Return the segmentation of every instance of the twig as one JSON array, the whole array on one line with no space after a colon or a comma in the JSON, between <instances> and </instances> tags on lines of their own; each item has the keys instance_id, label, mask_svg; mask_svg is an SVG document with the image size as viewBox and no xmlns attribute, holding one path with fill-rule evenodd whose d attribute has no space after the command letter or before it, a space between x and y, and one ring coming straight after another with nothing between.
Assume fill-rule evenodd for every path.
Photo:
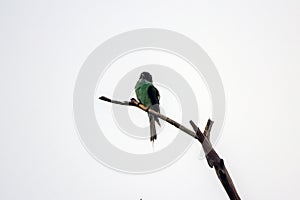
<instances>
[{"instance_id":1,"label":"twig","mask_svg":"<svg viewBox=\"0 0 300 200\"><path fill-rule=\"evenodd\" d=\"M208 164L211 168L215 168L216 173L218 177L226 191L231 200L241 200L235 188L232 180L224 164L223 158L222 160L213 148L210 139L210 133L212 126L214 122L210 119L208 120L203 134L193 121L189 121L193 128L195 130L193 131L189 129L175 121L151 109L140 103L135 99L133 98L129 101L122 101L124 102L109 99L109 98L102 96L98 99L108 102L121 105L124 105L137 107L144 111L152 114L162 119L191 136L198 140L202 145L203 149L205 153Z\"/></svg>"}]
</instances>

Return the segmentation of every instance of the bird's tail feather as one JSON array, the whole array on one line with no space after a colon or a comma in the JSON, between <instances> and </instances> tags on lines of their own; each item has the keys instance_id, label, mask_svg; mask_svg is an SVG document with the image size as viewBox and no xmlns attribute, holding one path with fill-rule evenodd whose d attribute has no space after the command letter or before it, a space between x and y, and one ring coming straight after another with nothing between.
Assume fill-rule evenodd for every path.
<instances>
[{"instance_id":1,"label":"bird's tail feather","mask_svg":"<svg viewBox=\"0 0 300 200\"><path fill-rule=\"evenodd\" d=\"M157 112L160 113L160 109L159 104L154 104L156 105L152 105L151 108L152 109ZM157 116L153 116L158 125L161 126L159 119Z\"/></svg>"},{"instance_id":2,"label":"bird's tail feather","mask_svg":"<svg viewBox=\"0 0 300 200\"><path fill-rule=\"evenodd\" d=\"M155 117L155 120L160 127L161 125L158 117Z\"/></svg>"},{"instance_id":3,"label":"bird's tail feather","mask_svg":"<svg viewBox=\"0 0 300 200\"><path fill-rule=\"evenodd\" d=\"M157 139L157 137L155 125L155 120L154 116L149 116L150 124L150 141L155 142L153 141Z\"/></svg>"}]
</instances>

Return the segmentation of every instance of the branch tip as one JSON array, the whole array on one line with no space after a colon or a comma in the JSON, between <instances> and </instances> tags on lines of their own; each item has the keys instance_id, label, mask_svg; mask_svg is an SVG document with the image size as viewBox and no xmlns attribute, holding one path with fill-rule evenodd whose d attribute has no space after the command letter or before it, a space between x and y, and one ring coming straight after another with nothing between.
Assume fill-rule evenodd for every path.
<instances>
[{"instance_id":1,"label":"branch tip","mask_svg":"<svg viewBox=\"0 0 300 200\"><path fill-rule=\"evenodd\" d=\"M108 98L104 96L100 96L102 97L99 97L99 99L104 101L111 102L111 99Z\"/></svg>"},{"instance_id":2,"label":"branch tip","mask_svg":"<svg viewBox=\"0 0 300 200\"><path fill-rule=\"evenodd\" d=\"M195 132L196 132L198 128L195 123L191 120L190 119L190 123Z\"/></svg>"}]
</instances>

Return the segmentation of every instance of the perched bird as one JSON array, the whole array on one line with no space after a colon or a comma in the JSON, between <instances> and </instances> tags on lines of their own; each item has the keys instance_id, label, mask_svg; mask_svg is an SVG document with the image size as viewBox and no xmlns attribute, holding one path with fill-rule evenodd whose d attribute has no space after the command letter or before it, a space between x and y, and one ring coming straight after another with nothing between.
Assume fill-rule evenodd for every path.
<instances>
[{"instance_id":1,"label":"perched bird","mask_svg":"<svg viewBox=\"0 0 300 200\"><path fill-rule=\"evenodd\" d=\"M136 84L135 87L135 92L138 99L142 104L148 107L149 107L157 112L160 112L159 104L160 96L159 92L153 85L152 77L150 73L146 72L142 72L139 79ZM160 127L160 123L158 117L148 113L148 115L150 123L150 141L154 142L154 140L158 138L157 137L155 125L155 121L157 122Z\"/></svg>"}]
</instances>

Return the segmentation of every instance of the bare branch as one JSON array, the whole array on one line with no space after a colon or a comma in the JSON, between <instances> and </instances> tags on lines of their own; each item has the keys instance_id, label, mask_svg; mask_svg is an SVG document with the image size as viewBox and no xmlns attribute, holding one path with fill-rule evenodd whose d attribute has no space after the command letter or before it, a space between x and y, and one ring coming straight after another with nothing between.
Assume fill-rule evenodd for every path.
<instances>
[{"instance_id":1,"label":"bare branch","mask_svg":"<svg viewBox=\"0 0 300 200\"><path fill-rule=\"evenodd\" d=\"M206 158L208 163L211 168L214 167L217 175L222 184L231 200L240 200L240 198L236 190L232 180L225 166L224 161L225 160L221 159L213 148L210 142L210 141L201 131L195 124L192 120L190 122L197 135L199 142L201 143L206 155ZM212 121L208 120L206 127L208 127L206 135L209 135L209 132L213 123Z\"/></svg>"},{"instance_id":2,"label":"bare branch","mask_svg":"<svg viewBox=\"0 0 300 200\"><path fill-rule=\"evenodd\" d=\"M137 107L146 112L152 114L169 123L179 129L198 140L202 145L203 149L205 153L208 164L211 168L214 168L219 179L226 191L231 200L241 200L235 188L232 180L224 164L223 158L222 160L213 148L210 139L210 133L212 126L214 122L210 118L207 122L205 129L203 134L201 131L193 121L190 121L191 126L193 127L194 131L191 130L164 115L161 114L147 107L139 102L133 98L129 101L122 101L124 102L109 99L109 98L102 96L98 99L108 102L121 105L132 106Z\"/></svg>"},{"instance_id":3,"label":"bare branch","mask_svg":"<svg viewBox=\"0 0 300 200\"><path fill-rule=\"evenodd\" d=\"M195 132L189 129L168 117L162 114L157 112L150 108L149 108L142 104L137 101L136 99L132 98L130 102L126 101L123 102L109 99L109 98L102 96L98 98L104 101L112 103L121 105L134 106L139 108L144 111L152 114L169 123L179 129L191 136L195 138L197 138Z\"/></svg>"}]
</instances>

